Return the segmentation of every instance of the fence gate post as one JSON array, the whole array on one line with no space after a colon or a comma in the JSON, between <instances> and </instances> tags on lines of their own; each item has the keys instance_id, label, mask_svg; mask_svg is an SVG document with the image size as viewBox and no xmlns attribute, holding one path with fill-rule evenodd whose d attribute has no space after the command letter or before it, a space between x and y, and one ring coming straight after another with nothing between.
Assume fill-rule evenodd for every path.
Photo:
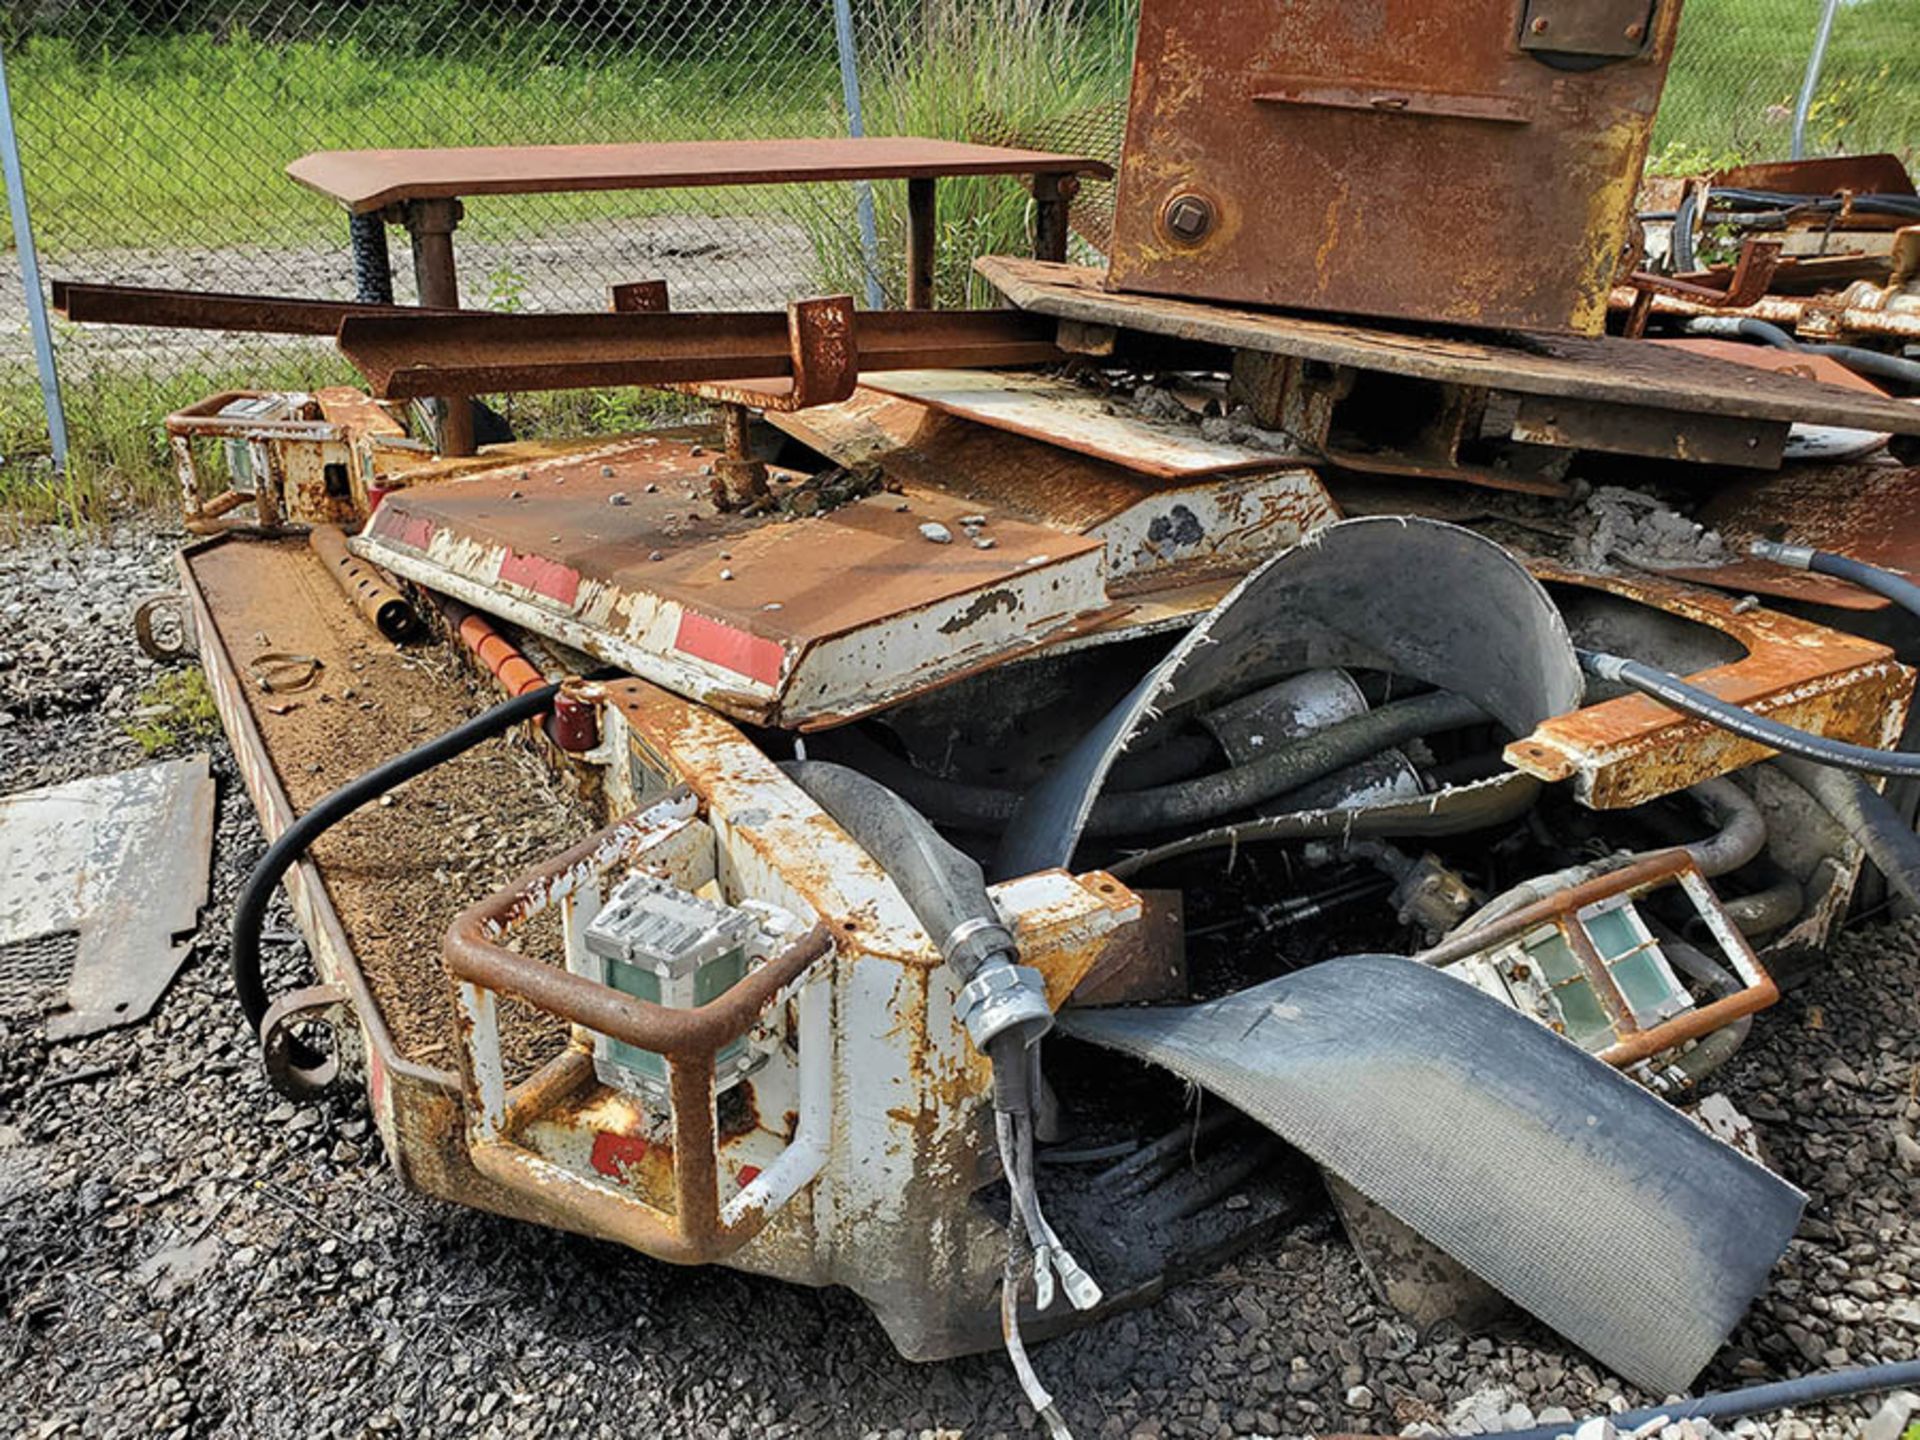
<instances>
[{"instance_id":1,"label":"fence gate post","mask_svg":"<svg viewBox=\"0 0 1920 1440\"><path fill-rule=\"evenodd\" d=\"M1792 130L1790 158L1796 160L1804 158L1805 134L1811 108L1819 83L1826 53L1840 0L1824 0L1823 9L1796 104Z\"/></svg>"},{"instance_id":2,"label":"fence gate post","mask_svg":"<svg viewBox=\"0 0 1920 1440\"><path fill-rule=\"evenodd\" d=\"M21 276L55 467L64 474L68 459L68 438L48 317L28 211L23 175L6 72L4 48L0 48L0 175L8 195Z\"/></svg>"},{"instance_id":3,"label":"fence gate post","mask_svg":"<svg viewBox=\"0 0 1920 1440\"><path fill-rule=\"evenodd\" d=\"M865 135L851 6L851 0L832 0L839 67L850 135L856 137ZM867 303L870 309L884 308L885 298L879 276L877 228L872 186L868 181L855 181L854 185Z\"/></svg>"}]
</instances>

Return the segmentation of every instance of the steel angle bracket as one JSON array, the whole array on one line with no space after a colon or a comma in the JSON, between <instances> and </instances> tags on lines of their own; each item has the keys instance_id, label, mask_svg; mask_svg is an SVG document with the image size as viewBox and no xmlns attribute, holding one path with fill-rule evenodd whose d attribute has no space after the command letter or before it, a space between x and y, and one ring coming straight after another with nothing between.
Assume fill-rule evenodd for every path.
<instances>
[{"instance_id":1,"label":"steel angle bracket","mask_svg":"<svg viewBox=\"0 0 1920 1440\"><path fill-rule=\"evenodd\" d=\"M1204 1005L1061 1012L1056 1023L1072 1035L1168 1069L1250 1114L1626 1379L1655 1394L1683 1391L1710 1359L1762 1287L1797 1226L1806 1196L1602 1063L1470 985L1400 957L1360 956L1328 961Z\"/></svg>"},{"instance_id":2,"label":"steel angle bracket","mask_svg":"<svg viewBox=\"0 0 1920 1440\"><path fill-rule=\"evenodd\" d=\"M1111 765L1158 718L1209 695L1239 693L1298 670L1336 665L1388 670L1466 695L1518 736L1579 706L1584 688L1565 623L1543 587L1502 547L1461 527L1415 517L1371 517L1335 522L1263 564L1228 595L1024 797L1002 841L994 869L1004 877L1067 864Z\"/></svg>"}]
</instances>

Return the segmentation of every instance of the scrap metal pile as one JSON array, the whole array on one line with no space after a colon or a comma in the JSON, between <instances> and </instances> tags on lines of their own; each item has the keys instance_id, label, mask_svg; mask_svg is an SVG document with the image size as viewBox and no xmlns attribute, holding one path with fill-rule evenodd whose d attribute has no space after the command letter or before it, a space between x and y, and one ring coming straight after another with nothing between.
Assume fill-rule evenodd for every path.
<instances>
[{"instance_id":1,"label":"scrap metal pile","mask_svg":"<svg viewBox=\"0 0 1920 1440\"><path fill-rule=\"evenodd\" d=\"M1005 1343L1036 1412L1062 1429L1021 1338L1153 1300L1172 1280L1279 1237L1328 1190L1381 1293L1422 1323L1519 1305L1649 1392L1688 1386L1765 1283L1804 1202L1709 1082L1868 888L1920 900L1905 735L1917 636L1919 383L1920 199L1887 156L1761 168L1634 189L1680 14L1677 3L1479 0L1372 7L1146 0L1108 264L1068 264L1076 177L1112 173L1089 158L905 139L316 154L289 168L353 216L356 303L59 286L70 318L333 334L372 390L216 397L168 419L190 529L179 603L274 846L238 908L235 978L276 1080L291 1091L362 1081L399 1172L420 1190L690 1263L718 1263L860 1293L905 1355L929 1359ZM602 315L492 315L459 309L451 240L466 198L576 188L905 180L910 309L875 313L830 296L766 313L676 313L659 283L620 284ZM359 851L308 853L323 831L352 839L374 797L414 830L400 869L475 839L406 780L515 728L607 825L500 893L404 903ZM1036 256L978 261L1003 309L932 309L938 177L1026 176ZM615 384L671 388L717 407L716 423L611 438L514 440L476 395ZM446 684L407 657L442 644L509 697L434 741L362 717L419 712ZM317 986L270 997L257 954L266 898L284 877L321 973ZM408 228L422 310L394 305L386 226ZM359 780L315 795L313 755L351 756Z\"/></svg>"}]
</instances>

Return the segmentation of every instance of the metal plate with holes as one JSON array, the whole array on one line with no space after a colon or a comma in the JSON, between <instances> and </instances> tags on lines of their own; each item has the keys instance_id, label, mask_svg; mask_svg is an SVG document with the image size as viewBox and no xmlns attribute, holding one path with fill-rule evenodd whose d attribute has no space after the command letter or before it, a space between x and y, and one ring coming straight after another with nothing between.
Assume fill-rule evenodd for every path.
<instances>
[{"instance_id":1,"label":"metal plate with holes","mask_svg":"<svg viewBox=\"0 0 1920 1440\"><path fill-rule=\"evenodd\" d=\"M137 1021L149 1013L184 960L207 892L216 792L205 754L0 798L0 947L0 955L30 964L34 952L22 942L77 932L78 945L61 1007L48 1018L47 1033L55 1039L84 1035Z\"/></svg>"},{"instance_id":2,"label":"metal plate with holes","mask_svg":"<svg viewBox=\"0 0 1920 1440\"><path fill-rule=\"evenodd\" d=\"M1593 59L1617 59L1637 55L1647 46L1652 5L1648 0L1530 0L1523 12L1519 43L1522 50L1552 55Z\"/></svg>"}]
</instances>

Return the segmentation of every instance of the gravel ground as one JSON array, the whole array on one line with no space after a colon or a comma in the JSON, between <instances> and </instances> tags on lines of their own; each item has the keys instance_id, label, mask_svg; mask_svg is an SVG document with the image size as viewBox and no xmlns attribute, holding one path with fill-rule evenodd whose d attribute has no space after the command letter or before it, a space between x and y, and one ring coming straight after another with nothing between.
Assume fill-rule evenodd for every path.
<instances>
[{"instance_id":1,"label":"gravel ground","mask_svg":"<svg viewBox=\"0 0 1920 1440\"><path fill-rule=\"evenodd\" d=\"M0 1430L26 1436L689 1435L1033 1435L1000 1356L918 1367L899 1360L857 1301L717 1270L674 1270L625 1251L409 1195L387 1168L361 1096L296 1107L269 1092L228 993L221 950L234 890L263 844L223 741L213 742L221 799L213 896L194 958L152 1019L120 1033L48 1047L30 1005L0 1013ZM1174 1292L1157 1306L1036 1350L1036 1362L1080 1436L1272 1436L1430 1424L1465 1432L1640 1399L1524 1320L1490 1337L1418 1336L1369 1296L1335 1222L1321 1215L1275 1247ZM1763 1018L1722 1088L1757 1121L1779 1169L1814 1194L1807 1221L1766 1294L1702 1381L1719 1387L1840 1364L1913 1358L1920 1339L1920 1223L1912 1132L1920 1115L1920 929L1911 924L1852 932L1818 976ZM96 546L32 534L0 554L0 792L116 769L144 758L123 730L158 670L135 650L125 616L138 596L168 584L171 538L129 523ZM1860 1433L1872 1403L1768 1421L1779 1440Z\"/></svg>"}]
</instances>

